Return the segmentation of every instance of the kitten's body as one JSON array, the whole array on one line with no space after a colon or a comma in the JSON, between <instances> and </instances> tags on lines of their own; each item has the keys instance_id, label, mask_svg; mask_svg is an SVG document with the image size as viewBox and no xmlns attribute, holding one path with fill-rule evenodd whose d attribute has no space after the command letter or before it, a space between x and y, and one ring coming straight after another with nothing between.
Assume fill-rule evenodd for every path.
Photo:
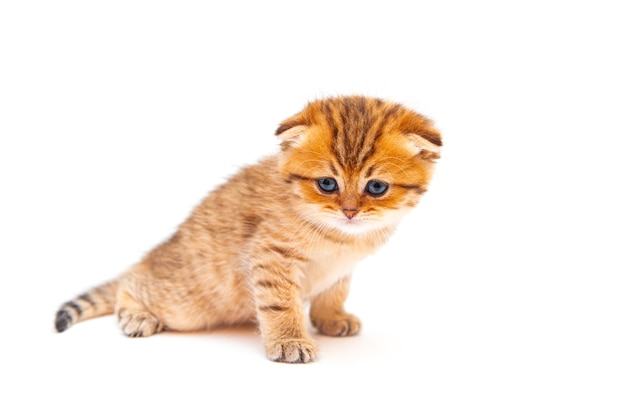
<instances>
[{"instance_id":1,"label":"kitten's body","mask_svg":"<svg viewBox=\"0 0 626 417\"><path fill-rule=\"evenodd\" d=\"M364 97L343 97L312 102L300 113L284 122L276 132L283 141L280 153L242 171L212 193L197 207L172 238L155 249L118 279L94 289L65 304L57 314L56 327L60 331L81 320L115 312L124 333L130 336L148 336L165 328L173 330L196 330L237 323L258 321L267 354L274 361L307 362L315 358L317 349L307 332L303 302L311 301L310 315L313 325L322 333L337 336L354 335L360 330L360 320L344 311L343 305L348 293L351 272L356 263L379 248L393 231L401 217L415 205L426 188L441 144L438 134L428 120L398 105ZM334 183L336 190L326 191L320 187ZM325 179L333 181L325 185L318 182Z\"/></svg>"}]
</instances>

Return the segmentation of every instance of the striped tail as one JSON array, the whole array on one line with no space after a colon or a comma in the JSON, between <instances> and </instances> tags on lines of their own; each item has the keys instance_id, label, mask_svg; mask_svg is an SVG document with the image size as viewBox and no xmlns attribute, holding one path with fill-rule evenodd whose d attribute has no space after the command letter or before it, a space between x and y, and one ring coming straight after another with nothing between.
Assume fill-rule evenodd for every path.
<instances>
[{"instance_id":1,"label":"striped tail","mask_svg":"<svg viewBox=\"0 0 626 417\"><path fill-rule=\"evenodd\" d=\"M113 313L116 299L116 293L119 281L115 280L96 287L62 305L56 314L55 325L57 331L62 332L66 330L75 323L92 318Z\"/></svg>"}]
</instances>

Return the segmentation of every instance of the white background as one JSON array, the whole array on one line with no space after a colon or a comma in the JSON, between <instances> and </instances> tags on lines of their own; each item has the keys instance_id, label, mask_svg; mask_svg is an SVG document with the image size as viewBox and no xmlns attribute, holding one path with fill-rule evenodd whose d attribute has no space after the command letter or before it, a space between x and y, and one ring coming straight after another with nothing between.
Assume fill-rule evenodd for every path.
<instances>
[{"instance_id":1,"label":"white background","mask_svg":"<svg viewBox=\"0 0 626 417\"><path fill-rule=\"evenodd\" d=\"M626 415L625 256L624 183L625 114L624 14L617 1L300 2L28 1L4 1L0 6L0 273L2 320L0 415L196 415L573 416L622 416ZM444 136L444 153L429 192L386 247L358 267L347 307L363 319L362 335L342 340L315 335L321 350L319 361L308 365L275 364L266 359L254 328L192 334L164 334L142 340L123 338L111 316L79 324L62 335L52 332L55 309L72 296L115 276L172 233L204 195L242 166L278 150L273 133L279 122L318 97L351 93L374 95L403 103L433 118Z\"/></svg>"}]
</instances>

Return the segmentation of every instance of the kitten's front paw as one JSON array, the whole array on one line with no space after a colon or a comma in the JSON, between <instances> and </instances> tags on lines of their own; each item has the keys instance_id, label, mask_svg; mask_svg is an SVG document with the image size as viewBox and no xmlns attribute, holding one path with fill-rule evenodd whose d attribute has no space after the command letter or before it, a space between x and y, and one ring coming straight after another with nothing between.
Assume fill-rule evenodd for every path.
<instances>
[{"instance_id":1,"label":"kitten's front paw","mask_svg":"<svg viewBox=\"0 0 626 417\"><path fill-rule=\"evenodd\" d=\"M307 363L316 359L318 350L314 342L308 339L280 339L278 340L269 341L265 343L265 349L268 356L271 360L279 362L298 363Z\"/></svg>"},{"instance_id":2,"label":"kitten's front paw","mask_svg":"<svg viewBox=\"0 0 626 417\"><path fill-rule=\"evenodd\" d=\"M119 325L126 336L131 337L148 337L163 330L163 326L152 314L142 311L130 311L122 308L118 313Z\"/></svg>"},{"instance_id":3,"label":"kitten's front paw","mask_svg":"<svg viewBox=\"0 0 626 417\"><path fill-rule=\"evenodd\" d=\"M343 313L345 314L338 314L331 316L312 318L312 323L314 327L318 329L319 332L325 335L338 337L343 336L350 336L355 335L360 331L361 323L357 317L351 314Z\"/></svg>"}]
</instances>

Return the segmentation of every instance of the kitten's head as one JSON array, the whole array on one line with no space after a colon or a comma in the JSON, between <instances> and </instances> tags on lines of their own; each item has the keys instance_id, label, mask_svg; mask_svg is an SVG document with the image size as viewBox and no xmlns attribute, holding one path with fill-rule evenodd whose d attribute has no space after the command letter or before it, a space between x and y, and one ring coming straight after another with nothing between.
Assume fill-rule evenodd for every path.
<instances>
[{"instance_id":1,"label":"kitten's head","mask_svg":"<svg viewBox=\"0 0 626 417\"><path fill-rule=\"evenodd\" d=\"M428 119L398 104L360 96L348 96L321 100L310 103L304 110L283 122L275 132L282 141L280 170L283 177L300 197L297 209L305 220L353 235L395 226L408 211L417 204L428 184L442 143L439 133Z\"/></svg>"}]
</instances>

